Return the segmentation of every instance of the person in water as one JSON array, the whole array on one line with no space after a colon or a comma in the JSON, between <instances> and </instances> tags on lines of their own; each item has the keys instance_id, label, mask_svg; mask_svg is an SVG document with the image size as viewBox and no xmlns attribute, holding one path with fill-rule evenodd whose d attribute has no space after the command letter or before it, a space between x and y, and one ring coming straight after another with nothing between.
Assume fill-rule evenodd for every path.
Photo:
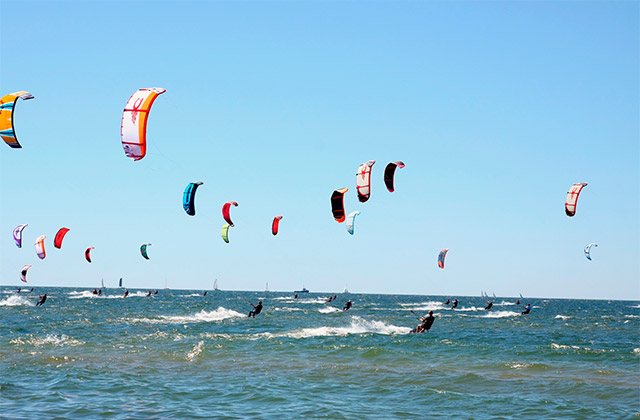
<instances>
[{"instance_id":1,"label":"person in water","mask_svg":"<svg viewBox=\"0 0 640 420\"><path fill-rule=\"evenodd\" d=\"M97 295L98 293L97 289L94 288L92 292L93 295Z\"/></svg>"},{"instance_id":2,"label":"person in water","mask_svg":"<svg viewBox=\"0 0 640 420\"><path fill-rule=\"evenodd\" d=\"M458 301L456 297L453 301L452 308L452 309L456 309L458 305Z\"/></svg>"},{"instance_id":3,"label":"person in water","mask_svg":"<svg viewBox=\"0 0 640 420\"><path fill-rule=\"evenodd\" d=\"M294 299L298 299L298 294L294 294Z\"/></svg>"},{"instance_id":4,"label":"person in water","mask_svg":"<svg viewBox=\"0 0 640 420\"><path fill-rule=\"evenodd\" d=\"M47 294L44 294L39 296L39 300L36 304L35 307L44 305L45 302L47 298Z\"/></svg>"},{"instance_id":5,"label":"person in water","mask_svg":"<svg viewBox=\"0 0 640 420\"><path fill-rule=\"evenodd\" d=\"M493 306L493 302L492 301L488 301L487 304L487 306L483 309L487 310L491 310L492 306Z\"/></svg>"},{"instance_id":6,"label":"person in water","mask_svg":"<svg viewBox=\"0 0 640 420\"><path fill-rule=\"evenodd\" d=\"M417 333L422 333L426 331L429 331L432 326L435 319L433 315L433 311L429 311L428 316L420 318L421 323L417 326L416 327L412 332Z\"/></svg>"},{"instance_id":7,"label":"person in water","mask_svg":"<svg viewBox=\"0 0 640 420\"><path fill-rule=\"evenodd\" d=\"M253 310L249 312L248 317L252 317L255 318L255 316L259 314L262 311L263 307L262 301L260 300L257 305L250 304L252 305L254 309Z\"/></svg>"},{"instance_id":8,"label":"person in water","mask_svg":"<svg viewBox=\"0 0 640 420\"><path fill-rule=\"evenodd\" d=\"M98 292L98 296L101 296L102 294L102 289L99 289Z\"/></svg>"},{"instance_id":9,"label":"person in water","mask_svg":"<svg viewBox=\"0 0 640 420\"><path fill-rule=\"evenodd\" d=\"M349 299L345 304L342 310L345 311L349 310L352 306L353 305L351 301Z\"/></svg>"},{"instance_id":10,"label":"person in water","mask_svg":"<svg viewBox=\"0 0 640 420\"><path fill-rule=\"evenodd\" d=\"M444 303L444 305L449 305L450 303L450 299L447 299Z\"/></svg>"},{"instance_id":11,"label":"person in water","mask_svg":"<svg viewBox=\"0 0 640 420\"><path fill-rule=\"evenodd\" d=\"M203 294L203 296L206 296L207 295L207 291L204 291Z\"/></svg>"},{"instance_id":12,"label":"person in water","mask_svg":"<svg viewBox=\"0 0 640 420\"><path fill-rule=\"evenodd\" d=\"M531 309L531 304L526 304L524 310L520 313L525 315L530 313Z\"/></svg>"},{"instance_id":13,"label":"person in water","mask_svg":"<svg viewBox=\"0 0 640 420\"><path fill-rule=\"evenodd\" d=\"M21 287L19 287L16 291L16 293L19 293L17 294L21 293Z\"/></svg>"},{"instance_id":14,"label":"person in water","mask_svg":"<svg viewBox=\"0 0 640 420\"><path fill-rule=\"evenodd\" d=\"M126 298L129 294L129 292L127 288L124 293L123 298Z\"/></svg>"},{"instance_id":15,"label":"person in water","mask_svg":"<svg viewBox=\"0 0 640 420\"><path fill-rule=\"evenodd\" d=\"M520 303L520 299L517 299L515 304L518 305L520 305L521 301Z\"/></svg>"},{"instance_id":16,"label":"person in water","mask_svg":"<svg viewBox=\"0 0 640 420\"><path fill-rule=\"evenodd\" d=\"M150 297L152 295L152 291L150 290L149 290L146 296L146 297Z\"/></svg>"}]
</instances>

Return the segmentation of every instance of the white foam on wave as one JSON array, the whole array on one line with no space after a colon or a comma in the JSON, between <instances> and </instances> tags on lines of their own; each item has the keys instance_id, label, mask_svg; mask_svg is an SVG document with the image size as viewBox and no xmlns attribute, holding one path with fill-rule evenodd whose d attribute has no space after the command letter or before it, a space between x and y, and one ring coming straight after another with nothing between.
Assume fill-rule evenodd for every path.
<instances>
[{"instance_id":1,"label":"white foam on wave","mask_svg":"<svg viewBox=\"0 0 640 420\"><path fill-rule=\"evenodd\" d=\"M630 306L630 308L640 309L640 304L638 305Z\"/></svg>"},{"instance_id":2,"label":"white foam on wave","mask_svg":"<svg viewBox=\"0 0 640 420\"><path fill-rule=\"evenodd\" d=\"M0 306L34 306L34 304L27 299L19 295L15 294L10 296L5 299L0 301Z\"/></svg>"},{"instance_id":3,"label":"white foam on wave","mask_svg":"<svg viewBox=\"0 0 640 420\"><path fill-rule=\"evenodd\" d=\"M275 306L274 311L289 312L297 312L304 311L303 309L295 307L276 307Z\"/></svg>"},{"instance_id":4,"label":"white foam on wave","mask_svg":"<svg viewBox=\"0 0 640 420\"><path fill-rule=\"evenodd\" d=\"M203 310L192 315L182 316L161 316L158 318L135 318L128 320L131 322L137 322L159 324L179 324L188 323L211 322L216 322L231 318L237 318L246 317L246 314L242 314L236 311L224 308L225 307L219 307L213 311L207 311Z\"/></svg>"},{"instance_id":5,"label":"white foam on wave","mask_svg":"<svg viewBox=\"0 0 640 420\"><path fill-rule=\"evenodd\" d=\"M202 352L204 348L204 341L199 341L194 347L192 350L187 353L186 358L187 361L191 362L199 356Z\"/></svg>"},{"instance_id":6,"label":"white foam on wave","mask_svg":"<svg viewBox=\"0 0 640 420\"><path fill-rule=\"evenodd\" d=\"M486 310L482 307L477 307L474 306L470 307L464 307L456 308L455 311L464 312L471 312L484 311Z\"/></svg>"},{"instance_id":7,"label":"white foam on wave","mask_svg":"<svg viewBox=\"0 0 640 420\"><path fill-rule=\"evenodd\" d=\"M486 315L480 317L489 318L503 318L510 317L518 316L522 315L518 312L508 311L491 311L486 314Z\"/></svg>"},{"instance_id":8,"label":"white foam on wave","mask_svg":"<svg viewBox=\"0 0 640 420\"><path fill-rule=\"evenodd\" d=\"M593 349L589 347L582 347L574 345L566 345L554 343L552 342L550 345L551 348L557 350L570 350L587 352L596 353L613 352L615 350L609 349L611 350L599 349Z\"/></svg>"},{"instance_id":9,"label":"white foam on wave","mask_svg":"<svg viewBox=\"0 0 640 420\"><path fill-rule=\"evenodd\" d=\"M285 337L299 339L316 337L335 336L345 336L353 334L380 334L385 335L404 334L408 334L411 329L406 327L400 327L380 321L373 320L369 321L357 316L352 316L350 325L346 327L328 327L326 326L314 328L305 328L285 333L276 334L268 333L257 334L256 338L264 337L268 338L281 337Z\"/></svg>"},{"instance_id":10,"label":"white foam on wave","mask_svg":"<svg viewBox=\"0 0 640 420\"><path fill-rule=\"evenodd\" d=\"M494 303L494 306L512 306L517 304L514 302L506 301L502 301L498 303Z\"/></svg>"},{"instance_id":11,"label":"white foam on wave","mask_svg":"<svg viewBox=\"0 0 640 420\"><path fill-rule=\"evenodd\" d=\"M634 348L633 353L637 355L640 355L640 348Z\"/></svg>"},{"instance_id":12,"label":"white foam on wave","mask_svg":"<svg viewBox=\"0 0 640 420\"><path fill-rule=\"evenodd\" d=\"M333 313L342 312L342 310L338 308L330 306L326 306L328 307L319 308L321 309L317 310L321 313L326 314Z\"/></svg>"},{"instance_id":13,"label":"white foam on wave","mask_svg":"<svg viewBox=\"0 0 640 420\"><path fill-rule=\"evenodd\" d=\"M627 318L631 318L635 319L640 318L640 315L626 315L623 317Z\"/></svg>"},{"instance_id":14,"label":"white foam on wave","mask_svg":"<svg viewBox=\"0 0 640 420\"><path fill-rule=\"evenodd\" d=\"M556 319L567 320L572 318L572 317L567 315L563 315L559 314L560 315L557 315L553 318Z\"/></svg>"},{"instance_id":15,"label":"white foam on wave","mask_svg":"<svg viewBox=\"0 0 640 420\"><path fill-rule=\"evenodd\" d=\"M79 346L85 344L84 342L70 337L66 335L58 335L50 334L44 337L34 337L32 336L25 339L21 338L14 339L10 341L11 344L20 345L25 345L36 346L36 347L48 345L55 346Z\"/></svg>"}]
</instances>

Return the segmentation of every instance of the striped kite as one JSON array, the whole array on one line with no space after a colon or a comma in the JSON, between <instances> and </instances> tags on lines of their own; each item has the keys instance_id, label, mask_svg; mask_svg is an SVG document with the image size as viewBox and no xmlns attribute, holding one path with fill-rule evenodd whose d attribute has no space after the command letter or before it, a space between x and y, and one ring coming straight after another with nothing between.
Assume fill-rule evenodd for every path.
<instances>
[{"instance_id":1,"label":"striped kite","mask_svg":"<svg viewBox=\"0 0 640 420\"><path fill-rule=\"evenodd\" d=\"M444 269L445 265L445 258L448 251L448 249L442 249L439 254L438 259L438 267L442 269Z\"/></svg>"},{"instance_id":2,"label":"striped kite","mask_svg":"<svg viewBox=\"0 0 640 420\"><path fill-rule=\"evenodd\" d=\"M15 243L18 248L21 248L22 242L22 231L29 225L27 224L19 224L13 231L13 236Z\"/></svg>"},{"instance_id":3,"label":"striped kite","mask_svg":"<svg viewBox=\"0 0 640 420\"><path fill-rule=\"evenodd\" d=\"M357 172L356 177L356 185L357 193L359 201L363 203L367 201L370 197L371 188L370 186L370 182L372 167L375 164L375 160L371 160L367 162L360 165Z\"/></svg>"},{"instance_id":4,"label":"striped kite","mask_svg":"<svg viewBox=\"0 0 640 420\"><path fill-rule=\"evenodd\" d=\"M567 216L572 217L576 214L576 209L579 196L583 188L589 184L586 183L574 183L570 188L567 194L565 205L565 212Z\"/></svg>"},{"instance_id":5,"label":"striped kite","mask_svg":"<svg viewBox=\"0 0 640 420\"><path fill-rule=\"evenodd\" d=\"M344 196L344 195L349 189L345 187L345 188L334 190L331 196L331 203L333 216L337 223L341 223L345 221Z\"/></svg>"},{"instance_id":6,"label":"striped kite","mask_svg":"<svg viewBox=\"0 0 640 420\"><path fill-rule=\"evenodd\" d=\"M6 95L0 99L0 135L6 144L12 148L19 148L23 147L19 143L15 134L14 119L13 117L15 105L20 97L23 100L35 99L33 95L26 91L20 91L12 93Z\"/></svg>"},{"instance_id":7,"label":"striped kite","mask_svg":"<svg viewBox=\"0 0 640 420\"><path fill-rule=\"evenodd\" d=\"M126 156L136 161L140 160L146 156L146 136L148 115L152 105L158 96L166 92L165 88L140 88L130 97L124 109L121 122L121 141Z\"/></svg>"}]
</instances>

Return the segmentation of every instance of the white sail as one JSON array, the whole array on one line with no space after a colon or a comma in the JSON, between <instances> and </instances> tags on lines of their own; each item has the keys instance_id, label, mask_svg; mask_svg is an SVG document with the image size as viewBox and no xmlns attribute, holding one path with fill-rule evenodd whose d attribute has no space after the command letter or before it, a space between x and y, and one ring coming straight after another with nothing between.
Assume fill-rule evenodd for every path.
<instances>
[{"instance_id":1,"label":"white sail","mask_svg":"<svg viewBox=\"0 0 640 420\"><path fill-rule=\"evenodd\" d=\"M218 279L215 279L214 281L213 290L217 291L218 289L219 291L218 284Z\"/></svg>"}]
</instances>

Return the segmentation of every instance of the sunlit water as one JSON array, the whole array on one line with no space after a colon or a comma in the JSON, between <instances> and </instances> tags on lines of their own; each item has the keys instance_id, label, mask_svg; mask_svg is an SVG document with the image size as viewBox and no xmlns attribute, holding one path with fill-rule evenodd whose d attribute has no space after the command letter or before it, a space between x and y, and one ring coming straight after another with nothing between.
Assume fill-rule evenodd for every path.
<instances>
[{"instance_id":1,"label":"sunlit water","mask_svg":"<svg viewBox=\"0 0 640 420\"><path fill-rule=\"evenodd\" d=\"M640 414L640 307L639 302L523 299L534 306L531 314L523 317L511 298L497 298L491 312L483 311L484 301L479 298L460 298L459 309L454 311L442 305L440 296L339 295L335 303L325 304L322 295L308 294L296 299L289 293L209 292L205 298L197 291L162 291L149 298L144 291L133 291L123 300L121 290L108 289L102 298L81 289L49 288L18 296L11 288L0 289L0 416L12 418L37 417L101 417L113 415L130 418L247 417L408 417L458 416L479 418L494 416L625 418ZM437 317L432 330L425 334L408 334L417 322L415 314L421 315L432 309ZM262 298L265 304L264 312L254 319L247 318L248 302ZM50 295L44 306L34 307L38 292ZM348 313L340 310L347 299L355 301Z\"/></svg>"}]
</instances>

